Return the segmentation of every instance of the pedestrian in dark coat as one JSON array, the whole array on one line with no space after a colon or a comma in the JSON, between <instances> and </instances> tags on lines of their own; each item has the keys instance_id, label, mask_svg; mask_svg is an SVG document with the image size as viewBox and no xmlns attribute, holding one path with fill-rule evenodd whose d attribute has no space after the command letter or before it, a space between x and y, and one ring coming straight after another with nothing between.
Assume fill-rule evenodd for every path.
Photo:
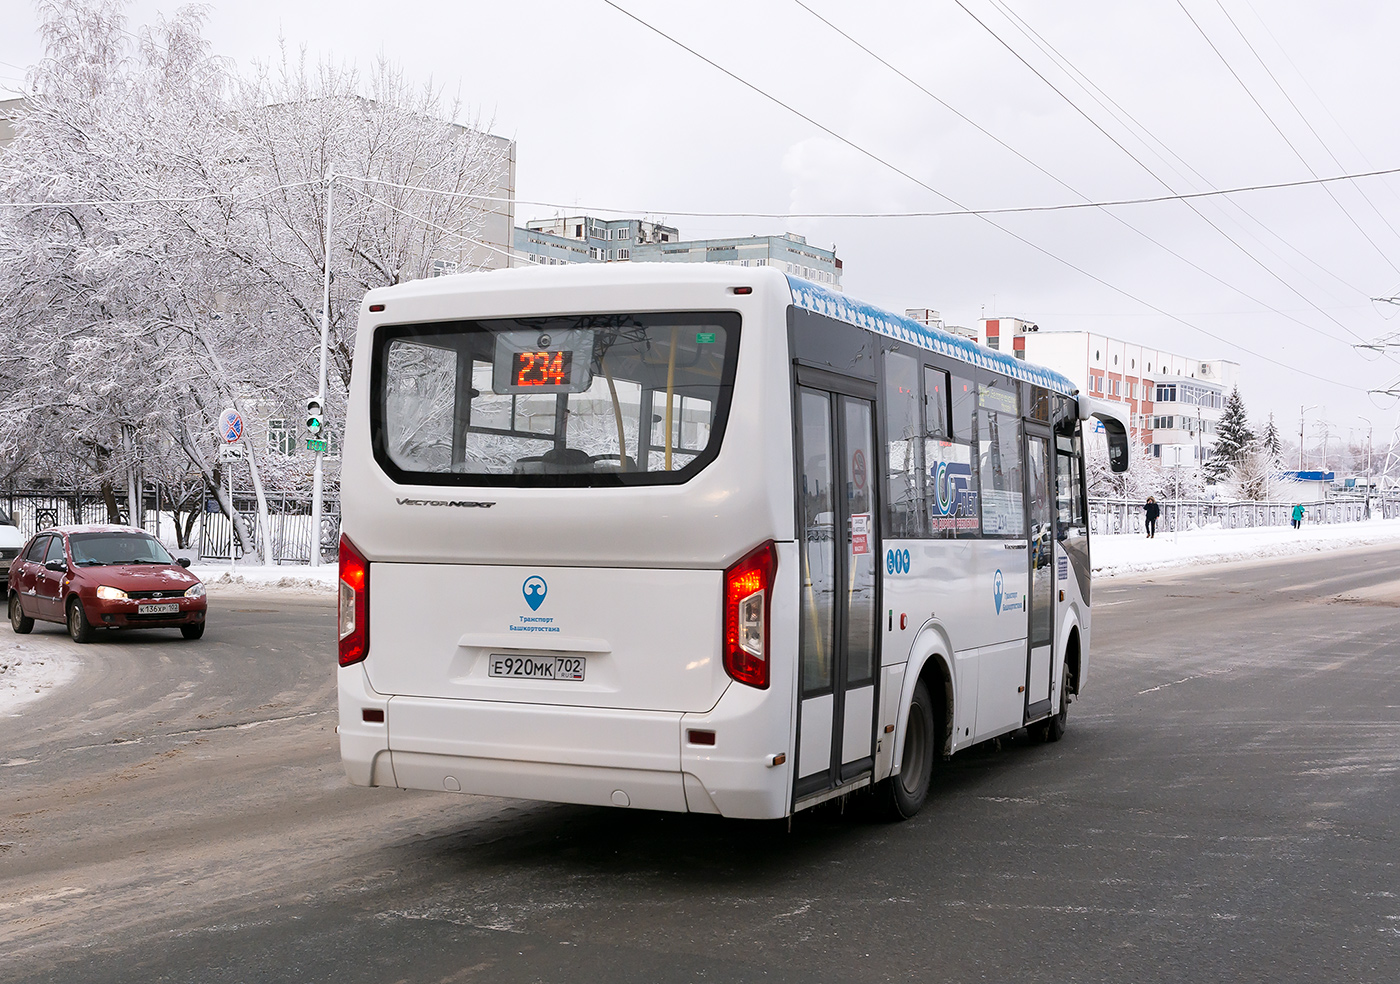
<instances>
[{"instance_id":1,"label":"pedestrian in dark coat","mask_svg":"<svg viewBox=\"0 0 1400 984\"><path fill-rule=\"evenodd\" d=\"M1146 535L1149 539L1155 537L1155 528L1157 520L1160 514L1160 507L1153 496L1149 496L1144 505L1146 525Z\"/></svg>"}]
</instances>

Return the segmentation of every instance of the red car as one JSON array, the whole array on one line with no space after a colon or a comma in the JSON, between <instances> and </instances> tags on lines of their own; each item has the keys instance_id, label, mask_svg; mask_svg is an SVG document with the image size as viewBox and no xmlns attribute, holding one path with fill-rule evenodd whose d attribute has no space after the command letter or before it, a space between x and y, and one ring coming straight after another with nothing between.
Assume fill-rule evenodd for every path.
<instances>
[{"instance_id":1,"label":"red car","mask_svg":"<svg viewBox=\"0 0 1400 984\"><path fill-rule=\"evenodd\" d=\"M94 525L51 528L32 537L11 565L8 589L8 609L12 627L16 633L30 633L35 619L66 623L71 638L80 643L92 640L96 628L179 627L185 639L199 639L204 631L207 603L204 584L187 570L188 560L175 561L156 539L140 529L120 526Z\"/></svg>"}]
</instances>

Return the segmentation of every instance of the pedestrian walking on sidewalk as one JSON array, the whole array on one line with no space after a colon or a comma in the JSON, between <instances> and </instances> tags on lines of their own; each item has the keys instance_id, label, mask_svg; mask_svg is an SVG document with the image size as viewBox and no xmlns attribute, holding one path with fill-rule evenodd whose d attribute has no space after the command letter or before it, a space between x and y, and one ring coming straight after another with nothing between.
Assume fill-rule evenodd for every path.
<instances>
[{"instance_id":1,"label":"pedestrian walking on sidewalk","mask_svg":"<svg viewBox=\"0 0 1400 984\"><path fill-rule=\"evenodd\" d=\"M1305 508L1300 504L1295 504L1292 513L1292 525L1294 529L1299 529L1305 513Z\"/></svg>"},{"instance_id":2,"label":"pedestrian walking on sidewalk","mask_svg":"<svg viewBox=\"0 0 1400 984\"><path fill-rule=\"evenodd\" d=\"M1146 501L1143 507L1145 511L1146 535L1149 538L1155 538L1155 528L1157 520L1160 514L1160 507L1153 496L1149 496Z\"/></svg>"}]
</instances>

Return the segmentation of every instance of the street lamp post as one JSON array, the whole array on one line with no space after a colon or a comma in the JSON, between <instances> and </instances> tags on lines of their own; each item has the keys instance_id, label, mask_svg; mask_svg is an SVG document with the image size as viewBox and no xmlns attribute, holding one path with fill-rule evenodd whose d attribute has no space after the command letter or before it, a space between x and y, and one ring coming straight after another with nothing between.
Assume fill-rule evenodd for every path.
<instances>
[{"instance_id":1,"label":"street lamp post","mask_svg":"<svg viewBox=\"0 0 1400 984\"><path fill-rule=\"evenodd\" d=\"M1371 518L1370 502L1371 494L1371 457L1372 423L1367 417L1358 415L1360 419L1367 423L1368 427L1366 446L1364 461L1364 471L1366 486L1364 514L1365 519Z\"/></svg>"}]
</instances>

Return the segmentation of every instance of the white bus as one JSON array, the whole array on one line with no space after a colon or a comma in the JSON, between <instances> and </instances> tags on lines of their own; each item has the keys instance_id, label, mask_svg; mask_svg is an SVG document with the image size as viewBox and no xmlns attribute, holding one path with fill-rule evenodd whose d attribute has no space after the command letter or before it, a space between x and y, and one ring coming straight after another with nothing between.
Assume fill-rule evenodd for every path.
<instances>
[{"instance_id":1,"label":"white bus","mask_svg":"<svg viewBox=\"0 0 1400 984\"><path fill-rule=\"evenodd\" d=\"M1092 412L1105 422L1113 468L1127 467L1126 430L1108 406L1092 406L1065 377L767 268L666 264L615 264L501 271L425 280L369 292L361 308L341 470L339 733L343 760L352 783L774 819L871 784L892 816L911 817L925 801L935 763L969 746L1028 726L1058 739L1072 695L1084 691L1090 644L1090 574L1081 424Z\"/></svg>"}]
</instances>

